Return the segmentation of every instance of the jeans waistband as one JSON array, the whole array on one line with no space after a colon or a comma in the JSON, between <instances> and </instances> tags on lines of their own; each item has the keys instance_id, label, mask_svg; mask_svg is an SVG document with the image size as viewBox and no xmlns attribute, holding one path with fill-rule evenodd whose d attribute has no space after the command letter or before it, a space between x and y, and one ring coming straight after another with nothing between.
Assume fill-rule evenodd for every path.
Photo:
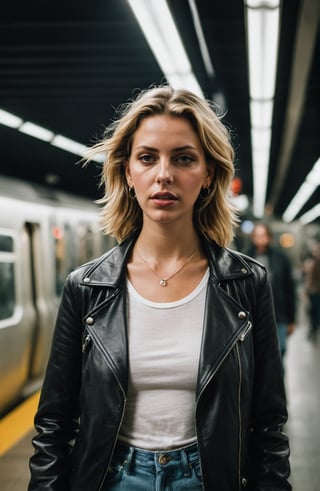
<instances>
[{"instance_id":1,"label":"jeans waistband","mask_svg":"<svg viewBox=\"0 0 320 491\"><path fill-rule=\"evenodd\" d=\"M169 463L180 462L183 467L189 471L191 464L199 459L198 447L196 443L185 447L171 450L162 450L152 451L133 447L122 442L118 442L116 446L115 453L125 459L129 469L133 463L140 464L149 465L153 464L157 467L161 466L165 466Z\"/></svg>"}]
</instances>

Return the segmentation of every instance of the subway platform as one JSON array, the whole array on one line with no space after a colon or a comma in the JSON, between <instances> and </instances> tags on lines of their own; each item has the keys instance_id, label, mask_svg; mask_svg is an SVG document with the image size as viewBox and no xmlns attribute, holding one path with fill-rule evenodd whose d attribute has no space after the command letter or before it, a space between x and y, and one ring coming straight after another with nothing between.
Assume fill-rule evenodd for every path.
<instances>
[{"instance_id":1,"label":"subway platform","mask_svg":"<svg viewBox=\"0 0 320 491\"><path fill-rule=\"evenodd\" d=\"M320 425L319 421L320 399L320 337L317 342L310 342L307 337L307 328L305 323L298 325L295 331L288 340L288 348L285 361L286 372L285 378L288 401L289 418L286 429L291 441L291 463L292 471L290 480L294 491L320 491ZM28 460L32 452L31 439L34 432L30 423L30 407L29 410L28 422L25 423L25 434L14 444L0 454L0 491L26 491L29 477ZM7 431L4 420L0 424L0 439L3 441ZM24 416L22 414L17 416L20 424ZM36 403L36 397L32 402L33 408Z\"/></svg>"}]
</instances>

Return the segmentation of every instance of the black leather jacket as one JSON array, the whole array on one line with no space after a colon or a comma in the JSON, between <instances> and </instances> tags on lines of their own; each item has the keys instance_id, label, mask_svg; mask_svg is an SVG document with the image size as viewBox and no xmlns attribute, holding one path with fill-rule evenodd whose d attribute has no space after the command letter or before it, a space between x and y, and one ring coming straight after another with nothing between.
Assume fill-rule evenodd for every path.
<instances>
[{"instance_id":1,"label":"black leather jacket","mask_svg":"<svg viewBox=\"0 0 320 491\"><path fill-rule=\"evenodd\" d=\"M195 420L205 491L280 491L292 489L287 480L289 469L289 449L288 440L282 429L287 417L285 397L271 295L264 268L252 259L203 240L203 246L209 260L210 274L207 291L203 336L196 393ZM63 491L98 491L102 488L124 413L128 383L128 358L126 324L126 262L134 241L130 239L110 251L102 257L76 270L67 278L58 316L51 353L35 423L38 432L33 441L36 451L30 460L31 476L28 491L50 490Z\"/></svg>"}]
</instances>

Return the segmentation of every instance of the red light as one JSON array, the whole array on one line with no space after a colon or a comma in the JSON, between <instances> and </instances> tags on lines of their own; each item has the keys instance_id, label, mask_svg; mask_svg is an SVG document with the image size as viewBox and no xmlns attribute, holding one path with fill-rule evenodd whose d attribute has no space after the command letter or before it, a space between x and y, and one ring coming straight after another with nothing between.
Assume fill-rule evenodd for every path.
<instances>
[{"instance_id":1,"label":"red light","mask_svg":"<svg viewBox=\"0 0 320 491\"><path fill-rule=\"evenodd\" d=\"M61 240L63 236L63 231L60 227L56 226L55 225L52 229L52 232L54 239L59 240Z\"/></svg>"},{"instance_id":2,"label":"red light","mask_svg":"<svg viewBox=\"0 0 320 491\"><path fill-rule=\"evenodd\" d=\"M232 193L236 195L240 193L242 189L242 180L239 178L234 178L231 183L231 189Z\"/></svg>"}]
</instances>

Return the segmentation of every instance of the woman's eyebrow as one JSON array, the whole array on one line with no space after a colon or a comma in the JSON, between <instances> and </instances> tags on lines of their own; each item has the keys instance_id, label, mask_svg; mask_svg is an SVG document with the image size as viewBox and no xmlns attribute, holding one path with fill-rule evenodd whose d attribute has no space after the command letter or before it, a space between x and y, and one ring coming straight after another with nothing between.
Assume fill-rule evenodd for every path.
<instances>
[{"instance_id":1,"label":"woman's eyebrow","mask_svg":"<svg viewBox=\"0 0 320 491\"><path fill-rule=\"evenodd\" d=\"M195 146L191 145L183 145L185 146L177 147L173 148L172 151L178 151L193 150L197 150L197 148ZM135 149L142 149L150 151L159 151L159 149L154 147L149 147L151 146L141 144L136 146Z\"/></svg>"}]
</instances>

